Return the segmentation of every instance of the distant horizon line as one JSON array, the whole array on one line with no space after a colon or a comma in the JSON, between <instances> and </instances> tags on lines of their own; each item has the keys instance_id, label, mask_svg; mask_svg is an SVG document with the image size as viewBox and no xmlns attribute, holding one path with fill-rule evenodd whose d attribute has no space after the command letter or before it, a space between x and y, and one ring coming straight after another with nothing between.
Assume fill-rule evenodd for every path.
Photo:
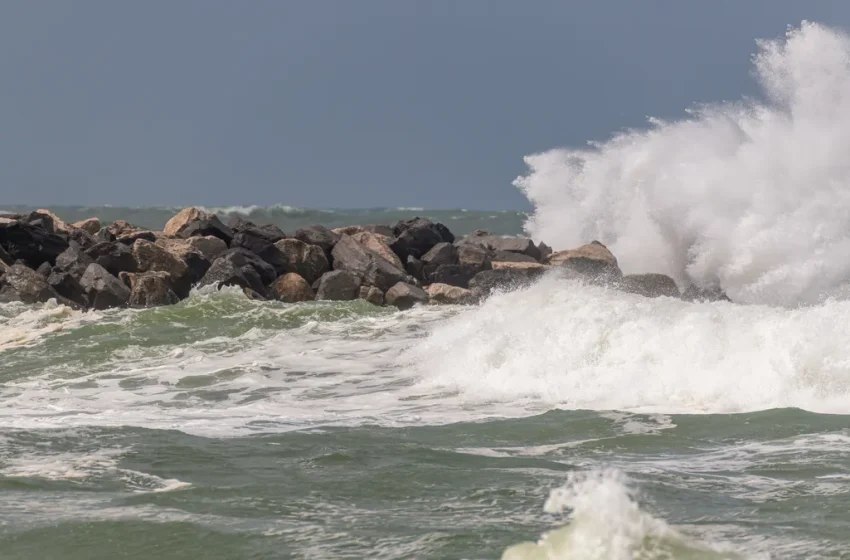
<instances>
[{"instance_id":1,"label":"distant horizon line","mask_svg":"<svg viewBox=\"0 0 850 560\"><path fill-rule=\"evenodd\" d=\"M323 207L297 206L281 204L261 205L216 205L202 204L180 205L148 205L144 206L104 204L97 205L49 204L7 204L0 201L0 211L17 209L28 210L62 208L81 210L86 209L92 210L102 208L136 210L179 210L190 207L228 214L248 214L258 211L275 209L293 211L313 211L333 213L376 211L415 212L490 212L528 214L532 209L499 209L477 208L445 207L398 206L348 207Z\"/></svg>"}]
</instances>

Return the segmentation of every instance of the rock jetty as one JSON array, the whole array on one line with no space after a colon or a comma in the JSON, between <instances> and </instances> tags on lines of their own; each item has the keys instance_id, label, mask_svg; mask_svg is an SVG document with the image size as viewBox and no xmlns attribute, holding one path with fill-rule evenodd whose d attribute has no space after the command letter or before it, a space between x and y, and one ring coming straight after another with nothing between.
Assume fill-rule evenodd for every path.
<instances>
[{"instance_id":1,"label":"rock jetty","mask_svg":"<svg viewBox=\"0 0 850 560\"><path fill-rule=\"evenodd\" d=\"M275 225L259 225L243 219L233 219L226 225L217 216L196 208L186 208L169 220L163 231L152 231L121 221L103 225L96 217L69 225L48 210L39 210L26 215L0 215L0 302L38 303L54 299L63 304L79 309L141 308L173 304L187 297L194 286L239 286L249 298L293 303L317 300L364 300L376 305L391 305L404 310L422 304L475 304L495 291L527 286L549 270L647 297L678 297L689 300L729 300L720 290L700 290L691 285L682 294L673 279L660 274L623 275L613 254L598 241L569 250L553 252L550 247L527 238L506 238L479 231L459 239L443 224L419 217L392 225L350 226L332 231L318 224L287 235Z\"/></svg>"}]
</instances>

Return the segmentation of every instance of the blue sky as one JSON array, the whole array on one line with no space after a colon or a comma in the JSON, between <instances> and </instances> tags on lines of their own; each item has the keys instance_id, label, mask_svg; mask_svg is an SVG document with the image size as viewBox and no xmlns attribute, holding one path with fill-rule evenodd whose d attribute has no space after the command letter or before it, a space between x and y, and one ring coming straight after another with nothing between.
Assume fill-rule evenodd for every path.
<instances>
[{"instance_id":1,"label":"blue sky","mask_svg":"<svg viewBox=\"0 0 850 560\"><path fill-rule=\"evenodd\" d=\"M35 0L2 3L0 12L0 204L159 205L283 204L318 207L526 208L527 204L511 183L524 169L522 157L529 153L606 138L621 128L642 126L648 117L677 118L693 103L737 99L758 94L750 72L757 37L775 38L804 19L850 28L850 2L842 1L738 0L683 2L676 0L499 1L326 0L297 1L150 0L143 2Z\"/></svg>"}]
</instances>

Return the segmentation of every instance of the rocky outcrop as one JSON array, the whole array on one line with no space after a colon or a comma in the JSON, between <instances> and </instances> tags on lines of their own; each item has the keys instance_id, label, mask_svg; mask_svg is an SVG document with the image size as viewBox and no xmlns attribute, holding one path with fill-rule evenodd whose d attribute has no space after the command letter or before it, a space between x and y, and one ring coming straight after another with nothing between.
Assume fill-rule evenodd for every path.
<instances>
[{"instance_id":1,"label":"rocky outcrop","mask_svg":"<svg viewBox=\"0 0 850 560\"><path fill-rule=\"evenodd\" d=\"M257 256L241 248L231 249L215 260L200 282L201 286L216 284L222 286L235 285L251 289L261 295L265 294L265 286L272 283L277 277L274 268Z\"/></svg>"},{"instance_id":2,"label":"rocky outcrop","mask_svg":"<svg viewBox=\"0 0 850 560\"><path fill-rule=\"evenodd\" d=\"M57 257L68 248L69 244L67 238L54 232L52 228L52 220L47 216L39 215L28 223L23 221L14 220L0 222L0 244L12 261L23 260L28 267L35 269L44 262L54 264Z\"/></svg>"},{"instance_id":3,"label":"rocky outcrop","mask_svg":"<svg viewBox=\"0 0 850 560\"><path fill-rule=\"evenodd\" d=\"M3 285L0 291L0 302L7 302L18 301L26 303L42 303L52 299L58 299L58 295L50 285L45 277L24 265L20 264L14 264L5 271Z\"/></svg>"},{"instance_id":4,"label":"rocky outcrop","mask_svg":"<svg viewBox=\"0 0 850 560\"><path fill-rule=\"evenodd\" d=\"M386 292L385 297L387 305L391 305L403 310L411 309L415 304L427 304L429 300L428 293L421 288L403 282L399 282L393 286Z\"/></svg>"},{"instance_id":5,"label":"rocky outcrop","mask_svg":"<svg viewBox=\"0 0 850 560\"><path fill-rule=\"evenodd\" d=\"M316 293L316 300L348 301L358 299L361 284L361 280L358 276L349 271L343 270L335 270L322 276L318 283L318 287Z\"/></svg>"},{"instance_id":6,"label":"rocky outcrop","mask_svg":"<svg viewBox=\"0 0 850 560\"><path fill-rule=\"evenodd\" d=\"M256 255L274 268L277 274L281 274L288 271L288 264L287 256L276 246L275 241L270 240L276 236L270 235L256 227L247 227L237 233L234 237L231 243L231 248L241 248Z\"/></svg>"},{"instance_id":7,"label":"rocky outcrop","mask_svg":"<svg viewBox=\"0 0 850 560\"><path fill-rule=\"evenodd\" d=\"M592 279L613 280L621 278L622 274L618 266L617 260L607 247L597 241L574 249L555 252L548 256L545 263L552 266L568 268Z\"/></svg>"},{"instance_id":8,"label":"rocky outcrop","mask_svg":"<svg viewBox=\"0 0 850 560\"><path fill-rule=\"evenodd\" d=\"M361 286L360 291L359 298L367 301L377 306L382 306L384 303L384 292L373 286Z\"/></svg>"},{"instance_id":9,"label":"rocky outcrop","mask_svg":"<svg viewBox=\"0 0 850 560\"><path fill-rule=\"evenodd\" d=\"M666 275L650 273L652 274L645 274L627 275L622 278L617 287L624 291L640 295L646 297L670 297L679 298L680 294L679 290L674 280Z\"/></svg>"},{"instance_id":10,"label":"rocky outcrop","mask_svg":"<svg viewBox=\"0 0 850 560\"><path fill-rule=\"evenodd\" d=\"M114 242L101 242L86 250L85 254L115 277L122 271L129 272L137 272L138 266L132 252L132 249L124 244L112 241Z\"/></svg>"},{"instance_id":11,"label":"rocky outcrop","mask_svg":"<svg viewBox=\"0 0 850 560\"><path fill-rule=\"evenodd\" d=\"M282 272L291 272L299 274L311 285L330 269L327 258L321 247L305 243L299 240L290 238L278 241L275 246L282 255Z\"/></svg>"},{"instance_id":12,"label":"rocky outcrop","mask_svg":"<svg viewBox=\"0 0 850 560\"><path fill-rule=\"evenodd\" d=\"M192 285L189 269L185 262L164 248L154 243L139 238L133 245L132 250L139 272L163 272L168 274L168 280L172 289L180 298L184 298L188 295Z\"/></svg>"},{"instance_id":13,"label":"rocky outcrop","mask_svg":"<svg viewBox=\"0 0 850 560\"><path fill-rule=\"evenodd\" d=\"M475 302L475 297L472 291L460 287L439 283L434 283L426 287L425 290L428 294L430 303L435 304L462 305L468 305Z\"/></svg>"},{"instance_id":14,"label":"rocky outcrop","mask_svg":"<svg viewBox=\"0 0 850 560\"><path fill-rule=\"evenodd\" d=\"M303 277L296 273L286 273L275 281L269 288L269 295L275 299L288 303L293 303L311 301L316 297L310 285Z\"/></svg>"},{"instance_id":15,"label":"rocky outcrop","mask_svg":"<svg viewBox=\"0 0 850 560\"><path fill-rule=\"evenodd\" d=\"M398 222L393 229L393 234L396 238L391 247L404 263L409 255L421 259L429 250L439 243L444 242L453 243L455 239L453 234L442 224L436 223L426 218L414 218L414 219Z\"/></svg>"},{"instance_id":16,"label":"rocky outcrop","mask_svg":"<svg viewBox=\"0 0 850 560\"><path fill-rule=\"evenodd\" d=\"M130 287L129 306L137 308L148 308L175 304L181 300L173 290L174 280L168 272L160 271L139 273L121 273L126 278L125 283Z\"/></svg>"},{"instance_id":17,"label":"rocky outcrop","mask_svg":"<svg viewBox=\"0 0 850 560\"><path fill-rule=\"evenodd\" d=\"M113 307L125 307L130 299L130 289L116 277L111 274L102 266L95 262L88 266L80 281L90 306L95 309L101 310Z\"/></svg>"},{"instance_id":18,"label":"rocky outcrop","mask_svg":"<svg viewBox=\"0 0 850 560\"><path fill-rule=\"evenodd\" d=\"M469 284L469 287L477 299L483 298L488 296L495 291L508 291L528 286L541 277L545 270L543 267L537 268L525 268L511 267L485 271L478 273Z\"/></svg>"},{"instance_id":19,"label":"rocky outcrop","mask_svg":"<svg viewBox=\"0 0 850 560\"><path fill-rule=\"evenodd\" d=\"M78 221L73 224L74 227L85 231L91 235L95 235L101 228L100 220L95 217L84 220Z\"/></svg>"},{"instance_id":20,"label":"rocky outcrop","mask_svg":"<svg viewBox=\"0 0 850 560\"><path fill-rule=\"evenodd\" d=\"M335 269L349 272L360 278L362 284L375 286L382 291L386 291L399 282L407 281L408 276L403 270L399 269L378 254L358 244L351 236L343 235L332 251Z\"/></svg>"}]
</instances>

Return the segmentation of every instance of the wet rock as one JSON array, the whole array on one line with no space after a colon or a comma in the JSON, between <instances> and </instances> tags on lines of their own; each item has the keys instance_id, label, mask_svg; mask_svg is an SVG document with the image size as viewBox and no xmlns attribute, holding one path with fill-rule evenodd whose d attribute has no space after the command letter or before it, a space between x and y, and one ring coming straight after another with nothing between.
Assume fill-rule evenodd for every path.
<instances>
[{"instance_id":1,"label":"wet rock","mask_svg":"<svg viewBox=\"0 0 850 560\"><path fill-rule=\"evenodd\" d=\"M93 261L103 267L111 274L117 276L121 271L132 272L137 272L138 266L132 252L131 248L123 244L115 242L101 242L86 250L85 254L90 257Z\"/></svg>"},{"instance_id":2,"label":"wet rock","mask_svg":"<svg viewBox=\"0 0 850 560\"><path fill-rule=\"evenodd\" d=\"M58 299L58 294L53 290L44 276L21 264L14 264L6 270L4 276L3 295L0 301L20 301L26 303L42 303L52 299Z\"/></svg>"},{"instance_id":3,"label":"wet rock","mask_svg":"<svg viewBox=\"0 0 850 560\"><path fill-rule=\"evenodd\" d=\"M229 249L223 240L214 236L194 236L185 240L191 247L201 253L207 259L211 262Z\"/></svg>"},{"instance_id":4,"label":"wet rock","mask_svg":"<svg viewBox=\"0 0 850 560\"><path fill-rule=\"evenodd\" d=\"M426 287L425 290L428 294L430 303L435 304L468 305L475 302L475 298L472 291L461 287L439 283L435 283Z\"/></svg>"},{"instance_id":5,"label":"wet rock","mask_svg":"<svg viewBox=\"0 0 850 560\"><path fill-rule=\"evenodd\" d=\"M164 248L150 241L139 239L132 246L133 255L138 265L138 272L163 272L168 273L173 291L181 298L187 297L192 285L189 269L185 262Z\"/></svg>"},{"instance_id":6,"label":"wet rock","mask_svg":"<svg viewBox=\"0 0 850 560\"><path fill-rule=\"evenodd\" d=\"M422 263L427 267L431 267L435 268L441 265L450 265L458 263L458 258L457 251L453 244L448 242L440 242L429 250L421 259Z\"/></svg>"},{"instance_id":7,"label":"wet rock","mask_svg":"<svg viewBox=\"0 0 850 560\"><path fill-rule=\"evenodd\" d=\"M69 273L76 279L81 278L89 264L95 261L86 253L82 249L76 242L71 242L68 249L58 256L55 263L56 267L61 271Z\"/></svg>"},{"instance_id":8,"label":"wet rock","mask_svg":"<svg viewBox=\"0 0 850 560\"><path fill-rule=\"evenodd\" d=\"M298 229L295 234L295 238L305 243L321 247L326 254L326 257L330 258L332 249L339 240L340 234L333 231L323 226L317 226L319 225Z\"/></svg>"},{"instance_id":9,"label":"wet rock","mask_svg":"<svg viewBox=\"0 0 850 560\"><path fill-rule=\"evenodd\" d=\"M88 266L80 281L82 287L91 306L95 309L101 310L109 308L126 306L130 297L130 289L116 277L111 274L102 266L95 262Z\"/></svg>"},{"instance_id":10,"label":"wet rock","mask_svg":"<svg viewBox=\"0 0 850 560\"><path fill-rule=\"evenodd\" d=\"M57 257L68 248L69 244L67 238L52 231L52 220L47 216L41 216L30 223L19 221L12 221L0 223L0 244L11 259L16 260L22 260L31 268L36 268L44 262L54 264Z\"/></svg>"},{"instance_id":11,"label":"wet rock","mask_svg":"<svg viewBox=\"0 0 850 560\"><path fill-rule=\"evenodd\" d=\"M93 217L83 220L74 223L73 226L84 231L85 231L91 235L95 235L101 228L100 219Z\"/></svg>"},{"instance_id":12,"label":"wet rock","mask_svg":"<svg viewBox=\"0 0 850 560\"><path fill-rule=\"evenodd\" d=\"M513 267L509 268L494 269L480 272L469 282L469 287L476 299L481 299L486 297L495 291L508 291L528 286L541 277L545 270L544 267L534 268L522 268Z\"/></svg>"},{"instance_id":13,"label":"wet rock","mask_svg":"<svg viewBox=\"0 0 850 560\"><path fill-rule=\"evenodd\" d=\"M406 262L405 271L412 277L421 283L425 283L424 263L418 259L410 255L409 255Z\"/></svg>"},{"instance_id":14,"label":"wet rock","mask_svg":"<svg viewBox=\"0 0 850 560\"><path fill-rule=\"evenodd\" d=\"M359 277L351 272L344 270L335 270L325 274L319 279L316 295L317 300L347 301L354 300L358 298L361 285L361 281Z\"/></svg>"},{"instance_id":15,"label":"wet rock","mask_svg":"<svg viewBox=\"0 0 850 560\"><path fill-rule=\"evenodd\" d=\"M717 287L703 289L695 285L690 285L681 296L685 301L699 302L732 301L721 288Z\"/></svg>"},{"instance_id":16,"label":"wet rock","mask_svg":"<svg viewBox=\"0 0 850 560\"><path fill-rule=\"evenodd\" d=\"M76 277L70 273L60 270L54 270L47 279L48 284L56 293L74 303L81 308L87 308L89 304L85 291L79 281L81 277Z\"/></svg>"},{"instance_id":17,"label":"wet rock","mask_svg":"<svg viewBox=\"0 0 850 560\"><path fill-rule=\"evenodd\" d=\"M275 281L269 288L269 295L277 300L289 303L311 301L316 297L310 285L303 277L296 273L286 273Z\"/></svg>"},{"instance_id":18,"label":"wet rock","mask_svg":"<svg viewBox=\"0 0 850 560\"><path fill-rule=\"evenodd\" d=\"M470 265L440 265L431 273L427 275L426 281L429 283L441 283L468 289L470 281L481 271Z\"/></svg>"},{"instance_id":19,"label":"wet rock","mask_svg":"<svg viewBox=\"0 0 850 560\"><path fill-rule=\"evenodd\" d=\"M652 273L648 274L625 275L617 285L618 289L646 297L670 297L679 298L681 294L674 280L666 275Z\"/></svg>"},{"instance_id":20,"label":"wet rock","mask_svg":"<svg viewBox=\"0 0 850 560\"><path fill-rule=\"evenodd\" d=\"M277 275L287 272L288 261L286 256L265 233L256 228L249 227L236 234L231 242L231 248L241 248L254 254L273 267Z\"/></svg>"},{"instance_id":21,"label":"wet rock","mask_svg":"<svg viewBox=\"0 0 850 560\"><path fill-rule=\"evenodd\" d=\"M503 262L523 262L539 264L536 259L523 253L505 251L503 250L498 250L493 253L491 259L492 263Z\"/></svg>"},{"instance_id":22,"label":"wet rock","mask_svg":"<svg viewBox=\"0 0 850 560\"><path fill-rule=\"evenodd\" d=\"M411 309L415 304L427 304L429 300L428 293L423 289L403 282L399 282L392 287L386 292L385 297L387 305L391 305L403 310Z\"/></svg>"},{"instance_id":23,"label":"wet rock","mask_svg":"<svg viewBox=\"0 0 850 560\"><path fill-rule=\"evenodd\" d=\"M549 246L543 242L538 243L538 249L540 252L540 261L543 262L547 257L553 253L553 249Z\"/></svg>"},{"instance_id":24,"label":"wet rock","mask_svg":"<svg viewBox=\"0 0 850 560\"><path fill-rule=\"evenodd\" d=\"M408 255L421 259L429 250L439 243L444 242L453 243L455 239L453 235L443 224L435 223L426 218L414 218L414 219L398 222L392 231L396 237L391 247L396 254L405 262Z\"/></svg>"},{"instance_id":25,"label":"wet rock","mask_svg":"<svg viewBox=\"0 0 850 560\"><path fill-rule=\"evenodd\" d=\"M241 248L232 248L220 256L219 259L223 258L231 261L238 266L248 266L252 267L261 279L263 286L271 284L278 276L274 268L267 262L251 252ZM263 294L265 290L255 290Z\"/></svg>"},{"instance_id":26,"label":"wet rock","mask_svg":"<svg viewBox=\"0 0 850 560\"><path fill-rule=\"evenodd\" d=\"M477 271L489 270L492 266L489 251L481 247L466 244L468 245L463 245L457 246L458 264L473 266Z\"/></svg>"},{"instance_id":27,"label":"wet rock","mask_svg":"<svg viewBox=\"0 0 850 560\"><path fill-rule=\"evenodd\" d=\"M365 300L377 306L382 306L384 303L384 293L379 289L373 286L360 286L359 298Z\"/></svg>"},{"instance_id":28,"label":"wet rock","mask_svg":"<svg viewBox=\"0 0 850 560\"><path fill-rule=\"evenodd\" d=\"M174 304L179 302L181 298L172 290L173 280L169 273L162 271L154 271L139 273L121 273L125 278L125 284L129 285L130 290L129 305L136 308L147 308Z\"/></svg>"},{"instance_id":29,"label":"wet rock","mask_svg":"<svg viewBox=\"0 0 850 560\"><path fill-rule=\"evenodd\" d=\"M13 264L15 259L11 257L1 245L0 247L0 263L3 263L9 266Z\"/></svg>"},{"instance_id":30,"label":"wet rock","mask_svg":"<svg viewBox=\"0 0 850 560\"><path fill-rule=\"evenodd\" d=\"M404 266L402 262L399 258L392 250L389 245L394 241L389 237L369 232L359 232L351 236L356 242L365 248L370 250L382 257L399 270L403 270Z\"/></svg>"},{"instance_id":31,"label":"wet rock","mask_svg":"<svg viewBox=\"0 0 850 560\"><path fill-rule=\"evenodd\" d=\"M351 272L361 279L362 284L375 286L383 291L387 290L397 283L407 281L408 276L403 270L399 269L378 254L358 244L351 236L343 235L332 251L335 269Z\"/></svg>"},{"instance_id":32,"label":"wet rock","mask_svg":"<svg viewBox=\"0 0 850 560\"><path fill-rule=\"evenodd\" d=\"M545 263L553 266L567 268L580 273L588 278L606 280L616 280L622 277L617 261L613 254L601 243L596 241L574 249L555 252L548 256Z\"/></svg>"},{"instance_id":33,"label":"wet rock","mask_svg":"<svg viewBox=\"0 0 850 560\"><path fill-rule=\"evenodd\" d=\"M251 262L243 253L229 251L215 260L200 282L199 286L215 285L222 286L238 286L261 294L265 293L264 281ZM242 248L230 251L244 251Z\"/></svg>"},{"instance_id":34,"label":"wet rock","mask_svg":"<svg viewBox=\"0 0 850 560\"><path fill-rule=\"evenodd\" d=\"M284 264L282 269L286 272L293 272L302 276L310 285L330 269L328 261L322 248L315 245L310 245L299 240L290 238L278 241L274 246L282 253Z\"/></svg>"}]
</instances>

